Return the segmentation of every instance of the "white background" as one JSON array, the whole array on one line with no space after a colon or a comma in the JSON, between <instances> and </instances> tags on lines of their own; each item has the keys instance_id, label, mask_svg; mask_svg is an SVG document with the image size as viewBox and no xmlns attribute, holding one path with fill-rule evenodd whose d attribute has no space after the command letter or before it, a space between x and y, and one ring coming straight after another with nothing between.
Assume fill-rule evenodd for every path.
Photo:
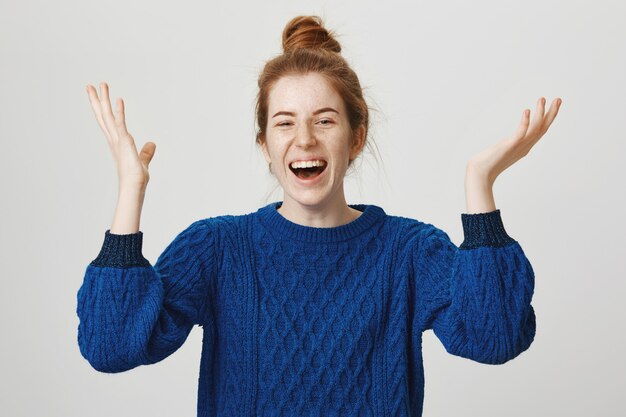
<instances>
[{"instance_id":1,"label":"white background","mask_svg":"<svg viewBox=\"0 0 626 417\"><path fill-rule=\"evenodd\" d=\"M61 1L0 1L0 83L1 273L0 414L4 416L195 416L202 328L195 327L184 346L165 361L119 374L101 374L90 367L77 348L76 296L87 264L96 257L111 221L117 199L117 177L111 154L89 106L85 85L108 81L112 98L125 99L128 128L140 149L147 140L157 143L141 224L144 235L144 255L153 263L168 243L191 222L204 217L251 212L283 197L254 141L254 104L257 77L265 61L281 52L280 35L287 21L298 14L318 14L336 34L345 56L359 75L371 107L375 107L371 137L380 153L365 152L356 174L346 179L346 200L380 205L389 213L428 221L447 231L458 246L462 241L461 213L466 212L463 181L465 164L475 154L514 132L525 107L534 111L538 97L564 99L553 126L527 156L501 174L493 189L507 232L521 244L537 275L533 303L537 316L537 335L529 350L502 366L485 365L449 355L432 332L424 334L425 390L424 416L626 416L626 405L617 398L626 391L624 349L626 226L625 220L626 104L626 7L622 1L348 1L197 2Z\"/></svg>"}]
</instances>

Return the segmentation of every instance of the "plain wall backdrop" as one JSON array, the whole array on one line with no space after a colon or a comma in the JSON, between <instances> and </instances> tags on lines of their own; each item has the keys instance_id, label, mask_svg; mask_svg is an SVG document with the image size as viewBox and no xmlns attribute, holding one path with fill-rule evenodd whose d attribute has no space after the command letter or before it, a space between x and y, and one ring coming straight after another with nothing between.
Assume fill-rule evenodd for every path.
<instances>
[{"instance_id":1,"label":"plain wall backdrop","mask_svg":"<svg viewBox=\"0 0 626 417\"><path fill-rule=\"evenodd\" d=\"M80 355L77 340L76 298L87 264L97 257L117 201L117 176L111 153L89 105L84 85L108 81L111 96L125 99L127 125L139 148L149 139L157 144L141 221L144 256L154 263L167 244L192 221L211 216L248 213L283 196L254 141L254 103L257 77L265 61L281 52L281 33L288 20L299 14L317 14L337 36L346 58L358 74L373 108L371 137L380 151L375 156L369 150L345 183L347 202L379 204L389 213L431 222L446 231L458 246L463 241L461 215L465 210L464 169L471 156L514 133L525 107L534 112L538 97L563 98L560 112L549 131L528 154L498 177L493 192L508 233L521 244L535 271L536 338L530 349L503 366L485 365L449 355L431 330L424 335L425 395L424 416L626 416L626 406L619 398L626 390L624 348L626 229L625 214L626 110L626 4L622 1L348 1L194 2L136 1L0 1L0 85L1 270L0 416L195 416L202 330L196 325L183 347L162 362L118 374L99 373Z\"/></svg>"}]
</instances>

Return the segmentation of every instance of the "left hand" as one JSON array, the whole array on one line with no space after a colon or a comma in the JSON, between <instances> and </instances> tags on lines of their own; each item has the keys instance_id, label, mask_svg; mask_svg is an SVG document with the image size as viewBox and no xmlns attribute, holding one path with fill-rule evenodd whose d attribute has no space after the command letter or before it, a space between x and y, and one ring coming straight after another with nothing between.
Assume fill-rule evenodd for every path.
<instances>
[{"instance_id":1,"label":"left hand","mask_svg":"<svg viewBox=\"0 0 626 417\"><path fill-rule=\"evenodd\" d=\"M517 131L510 137L499 142L471 158L467 166L467 172L471 172L472 176L477 176L489 186L493 185L497 176L510 166L526 155L531 149L547 131L557 114L562 101L559 97L553 100L548 113L544 115L545 107L545 98L541 97L537 103L537 110L530 124L530 110L525 108Z\"/></svg>"}]
</instances>

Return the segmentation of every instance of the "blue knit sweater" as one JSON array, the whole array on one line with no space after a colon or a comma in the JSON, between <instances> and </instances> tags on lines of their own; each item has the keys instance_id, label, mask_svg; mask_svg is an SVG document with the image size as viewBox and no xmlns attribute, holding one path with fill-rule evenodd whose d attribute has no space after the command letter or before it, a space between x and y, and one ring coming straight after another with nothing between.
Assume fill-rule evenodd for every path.
<instances>
[{"instance_id":1,"label":"blue knit sweater","mask_svg":"<svg viewBox=\"0 0 626 417\"><path fill-rule=\"evenodd\" d=\"M465 241L457 248L446 233L431 224L404 217L389 215L377 205L350 204L363 214L346 225L329 228L303 226L287 220L277 210L282 202L274 202L246 215L227 215L197 220L176 236L153 265L142 256L142 232L117 236L107 229L100 253L88 266L77 295L78 341L81 353L97 371L114 373L161 361L173 353L184 343L194 325L204 328L198 385L198 416L422 416L424 379L422 356L422 332L432 329L448 353L486 364L503 364L528 349L536 333L535 315L531 302L534 286L534 272L520 245L505 232L499 210L476 214L461 214Z\"/></svg>"}]
</instances>

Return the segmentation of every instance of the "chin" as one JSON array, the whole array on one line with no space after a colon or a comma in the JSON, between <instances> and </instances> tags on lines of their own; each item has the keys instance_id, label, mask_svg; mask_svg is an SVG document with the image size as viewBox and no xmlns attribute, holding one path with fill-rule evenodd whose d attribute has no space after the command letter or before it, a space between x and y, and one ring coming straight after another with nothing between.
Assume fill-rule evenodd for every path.
<instances>
[{"instance_id":1,"label":"chin","mask_svg":"<svg viewBox=\"0 0 626 417\"><path fill-rule=\"evenodd\" d=\"M288 199L297 204L313 208L320 208L331 203L334 198L338 198L337 194L333 195L332 191L328 189L313 189L309 190L299 190L289 193L285 192L284 199Z\"/></svg>"},{"instance_id":2,"label":"chin","mask_svg":"<svg viewBox=\"0 0 626 417\"><path fill-rule=\"evenodd\" d=\"M328 200L327 196L315 195L298 195L296 196L290 196L289 198L292 202L297 203L303 206L309 206L314 207L319 206L325 204Z\"/></svg>"}]
</instances>

